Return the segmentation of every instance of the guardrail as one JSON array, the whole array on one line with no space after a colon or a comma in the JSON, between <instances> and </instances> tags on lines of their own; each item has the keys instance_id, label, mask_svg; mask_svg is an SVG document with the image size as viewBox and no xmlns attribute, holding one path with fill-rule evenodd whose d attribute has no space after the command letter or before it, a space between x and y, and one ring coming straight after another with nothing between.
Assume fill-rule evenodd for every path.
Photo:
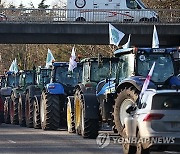
<instances>
[{"instance_id":1,"label":"guardrail","mask_svg":"<svg viewBox=\"0 0 180 154\"><path fill-rule=\"evenodd\" d=\"M95 23L99 22L104 23L104 22L119 23L139 23L139 22L143 23L145 22L152 23L156 22L157 23L180 23L180 9L169 9L171 10L163 9L158 9L154 10L150 9L132 10L110 10L88 9L78 9L80 10L74 9L41 9L11 9L7 8L5 9L0 9L0 23L9 22L31 23L34 22L52 23L57 22L86 22Z\"/></svg>"}]
</instances>

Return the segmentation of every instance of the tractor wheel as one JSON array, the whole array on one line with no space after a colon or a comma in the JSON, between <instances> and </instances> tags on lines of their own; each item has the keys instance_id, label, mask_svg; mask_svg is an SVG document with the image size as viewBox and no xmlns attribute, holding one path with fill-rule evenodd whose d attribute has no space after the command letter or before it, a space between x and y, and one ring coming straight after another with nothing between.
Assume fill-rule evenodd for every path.
<instances>
[{"instance_id":1,"label":"tractor wheel","mask_svg":"<svg viewBox=\"0 0 180 154\"><path fill-rule=\"evenodd\" d=\"M75 105L74 103L75 119L74 117L75 121L74 119L75 125L75 130L78 135L81 135L81 109L82 101L83 101L81 97L82 97L82 95L80 91L78 89L75 94L74 101Z\"/></svg>"},{"instance_id":2,"label":"tractor wheel","mask_svg":"<svg viewBox=\"0 0 180 154\"><path fill-rule=\"evenodd\" d=\"M35 98L30 98L29 93L26 93L26 99L25 103L26 101L25 110L26 124L27 127L29 128L33 128L33 99Z\"/></svg>"},{"instance_id":3,"label":"tractor wheel","mask_svg":"<svg viewBox=\"0 0 180 154\"><path fill-rule=\"evenodd\" d=\"M18 107L18 111L19 125L23 127L27 126L26 125L25 116L25 96L24 95L20 95L19 100Z\"/></svg>"},{"instance_id":4,"label":"tractor wheel","mask_svg":"<svg viewBox=\"0 0 180 154\"><path fill-rule=\"evenodd\" d=\"M10 98L6 98L4 104L4 121L6 124L10 124Z\"/></svg>"},{"instance_id":5,"label":"tractor wheel","mask_svg":"<svg viewBox=\"0 0 180 154\"><path fill-rule=\"evenodd\" d=\"M19 124L18 117L18 107L19 99L17 98L12 94L12 98L11 96L12 101L10 101L10 118L11 124L19 125L17 124Z\"/></svg>"},{"instance_id":6,"label":"tractor wheel","mask_svg":"<svg viewBox=\"0 0 180 154\"><path fill-rule=\"evenodd\" d=\"M75 127L77 134L81 134L84 138L96 138L98 135L99 126L98 119L93 119L85 118L85 112L83 96L80 91L76 91L75 96L75 123Z\"/></svg>"},{"instance_id":7,"label":"tractor wheel","mask_svg":"<svg viewBox=\"0 0 180 154\"><path fill-rule=\"evenodd\" d=\"M149 148L145 149L143 148L141 142L138 142L136 146L137 146L137 149L136 154L150 154L150 149ZM137 135L137 140L141 139L140 138L140 134L138 130Z\"/></svg>"},{"instance_id":8,"label":"tractor wheel","mask_svg":"<svg viewBox=\"0 0 180 154\"><path fill-rule=\"evenodd\" d=\"M132 146L130 143L126 142L125 142L122 144L123 152L125 154L136 154L136 146ZM122 134L122 136L124 139L125 141L127 139L126 131L124 127Z\"/></svg>"},{"instance_id":9,"label":"tractor wheel","mask_svg":"<svg viewBox=\"0 0 180 154\"><path fill-rule=\"evenodd\" d=\"M116 128L119 134L122 135L124 126L124 118L128 116L127 112L126 114L126 109L128 105L136 103L136 101L138 97L137 93L136 93L135 89L134 89L131 87L127 89L126 88L121 91L121 92L117 94L117 97L115 101L114 112L114 119Z\"/></svg>"},{"instance_id":10,"label":"tractor wheel","mask_svg":"<svg viewBox=\"0 0 180 154\"><path fill-rule=\"evenodd\" d=\"M59 128L60 124L60 99L59 95L54 95L44 92L42 92L40 106L40 112L41 122L41 126L43 130L57 130Z\"/></svg>"},{"instance_id":11,"label":"tractor wheel","mask_svg":"<svg viewBox=\"0 0 180 154\"><path fill-rule=\"evenodd\" d=\"M75 133L75 129L74 116L74 98L75 97L71 96L66 99L68 99L67 106L67 124L68 132L71 133Z\"/></svg>"},{"instance_id":12,"label":"tractor wheel","mask_svg":"<svg viewBox=\"0 0 180 154\"><path fill-rule=\"evenodd\" d=\"M34 99L33 102L33 125L35 129L37 129L41 128L40 114L39 103L37 99Z\"/></svg>"}]
</instances>

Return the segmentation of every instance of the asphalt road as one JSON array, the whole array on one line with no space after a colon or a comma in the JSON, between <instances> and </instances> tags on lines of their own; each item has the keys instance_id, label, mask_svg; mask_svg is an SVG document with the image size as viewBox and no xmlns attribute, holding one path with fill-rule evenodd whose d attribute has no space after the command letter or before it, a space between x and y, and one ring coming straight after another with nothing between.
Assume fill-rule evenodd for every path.
<instances>
[{"instance_id":1,"label":"asphalt road","mask_svg":"<svg viewBox=\"0 0 180 154\"><path fill-rule=\"evenodd\" d=\"M41 153L45 154L60 153L66 154L71 153L76 154L74 153L81 154L114 154L123 154L121 145L113 142L115 141L111 139L110 143L105 147L104 148L100 148L97 143L95 139L83 139L82 137L75 134L69 134L66 130L50 131L44 131L40 129L37 129L21 127L17 125L13 125L1 124L0 127L0 154L32 154L36 153L41 154ZM154 154L158 154L156 153L151 153Z\"/></svg>"}]
</instances>

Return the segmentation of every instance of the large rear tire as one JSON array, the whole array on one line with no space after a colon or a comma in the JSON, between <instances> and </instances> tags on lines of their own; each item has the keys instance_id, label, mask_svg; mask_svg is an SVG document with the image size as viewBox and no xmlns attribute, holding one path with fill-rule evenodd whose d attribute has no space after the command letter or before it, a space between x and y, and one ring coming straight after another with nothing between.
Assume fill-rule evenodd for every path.
<instances>
[{"instance_id":1,"label":"large rear tire","mask_svg":"<svg viewBox=\"0 0 180 154\"><path fill-rule=\"evenodd\" d=\"M4 107L4 121L6 124L10 124L10 98L8 97L5 98Z\"/></svg>"},{"instance_id":2,"label":"large rear tire","mask_svg":"<svg viewBox=\"0 0 180 154\"><path fill-rule=\"evenodd\" d=\"M84 104L83 95L78 89L75 94L75 124L76 133L80 135L80 134L85 138L96 138L98 135L99 126L98 119L93 119L85 118L85 111Z\"/></svg>"},{"instance_id":3,"label":"large rear tire","mask_svg":"<svg viewBox=\"0 0 180 154\"><path fill-rule=\"evenodd\" d=\"M26 119L26 126L29 128L33 128L33 99L35 98L31 98L29 95L29 93L26 93L26 99L25 103L26 101L25 109L26 117L25 115Z\"/></svg>"},{"instance_id":4,"label":"large rear tire","mask_svg":"<svg viewBox=\"0 0 180 154\"><path fill-rule=\"evenodd\" d=\"M126 109L128 105L136 103L136 101L138 97L136 90L133 88L131 87L127 89L126 88L121 91L121 92L117 94L117 97L115 101L114 112L114 119L116 128L119 134L121 135L123 134L124 124L124 118L128 116L127 112L126 114Z\"/></svg>"},{"instance_id":5,"label":"large rear tire","mask_svg":"<svg viewBox=\"0 0 180 154\"><path fill-rule=\"evenodd\" d=\"M124 142L123 144L122 142L123 153L126 154L136 154L136 148L137 150L136 146L132 146L130 143L126 142ZM122 136L124 139L125 141L127 138L127 136L125 128L124 127L122 134Z\"/></svg>"},{"instance_id":6,"label":"large rear tire","mask_svg":"<svg viewBox=\"0 0 180 154\"><path fill-rule=\"evenodd\" d=\"M60 124L60 96L58 95L53 95L43 91L41 96L40 109L41 124L41 128L44 130L57 130L59 128Z\"/></svg>"},{"instance_id":7,"label":"large rear tire","mask_svg":"<svg viewBox=\"0 0 180 154\"><path fill-rule=\"evenodd\" d=\"M68 132L71 133L75 133L75 129L74 116L74 98L75 97L71 96L67 98L68 102L67 103L67 124Z\"/></svg>"},{"instance_id":8,"label":"large rear tire","mask_svg":"<svg viewBox=\"0 0 180 154\"><path fill-rule=\"evenodd\" d=\"M14 95L14 94L11 95L11 99L12 101L10 103L10 118L11 124L19 125L17 124L19 124L18 115L18 108L19 98L16 98Z\"/></svg>"},{"instance_id":9,"label":"large rear tire","mask_svg":"<svg viewBox=\"0 0 180 154\"><path fill-rule=\"evenodd\" d=\"M40 129L41 127L40 114L40 110L39 101L36 99L34 99L33 102L33 127L36 129Z\"/></svg>"},{"instance_id":10,"label":"large rear tire","mask_svg":"<svg viewBox=\"0 0 180 154\"><path fill-rule=\"evenodd\" d=\"M18 107L18 111L19 125L23 127L27 126L26 125L25 116L25 96L24 95L20 95L19 100Z\"/></svg>"},{"instance_id":11,"label":"large rear tire","mask_svg":"<svg viewBox=\"0 0 180 154\"><path fill-rule=\"evenodd\" d=\"M150 148L144 149L142 146L141 142L138 142L137 145L137 149L136 154L150 154ZM137 135L137 140L140 140L140 134L138 130Z\"/></svg>"}]
</instances>

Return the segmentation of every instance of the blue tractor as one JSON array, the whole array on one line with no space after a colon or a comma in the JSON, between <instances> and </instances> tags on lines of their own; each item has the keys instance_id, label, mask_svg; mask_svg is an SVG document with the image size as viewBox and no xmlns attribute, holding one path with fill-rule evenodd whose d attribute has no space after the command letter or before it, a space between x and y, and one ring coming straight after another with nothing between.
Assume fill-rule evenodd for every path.
<instances>
[{"instance_id":1,"label":"blue tractor","mask_svg":"<svg viewBox=\"0 0 180 154\"><path fill-rule=\"evenodd\" d=\"M104 101L109 101L108 96L115 98L115 101L111 100L114 105L113 110L113 114L115 125L115 127L120 135L123 135L124 123L124 119L128 116L126 112L126 107L133 104L137 104L140 93L146 77L155 61L155 65L154 70L148 88L157 89L164 89L179 88L180 84L180 80L177 75L177 71L175 69L175 65L174 54L180 52L179 48L156 48L158 49L152 48L129 48L127 49L120 49L115 51L115 55L119 58L119 63L117 71L116 80L111 84L115 84L115 91L108 93L104 93Z\"/></svg>"},{"instance_id":2,"label":"blue tractor","mask_svg":"<svg viewBox=\"0 0 180 154\"><path fill-rule=\"evenodd\" d=\"M76 85L81 81L82 67L80 63L78 63L76 68L71 72L68 71L68 69L69 63L65 62L54 62L52 68L51 81L44 88L41 95L40 108L40 112L41 126L43 130L56 130L61 126L65 126L66 124L66 112L67 96L73 96L74 92L75 85Z\"/></svg>"}]
</instances>

